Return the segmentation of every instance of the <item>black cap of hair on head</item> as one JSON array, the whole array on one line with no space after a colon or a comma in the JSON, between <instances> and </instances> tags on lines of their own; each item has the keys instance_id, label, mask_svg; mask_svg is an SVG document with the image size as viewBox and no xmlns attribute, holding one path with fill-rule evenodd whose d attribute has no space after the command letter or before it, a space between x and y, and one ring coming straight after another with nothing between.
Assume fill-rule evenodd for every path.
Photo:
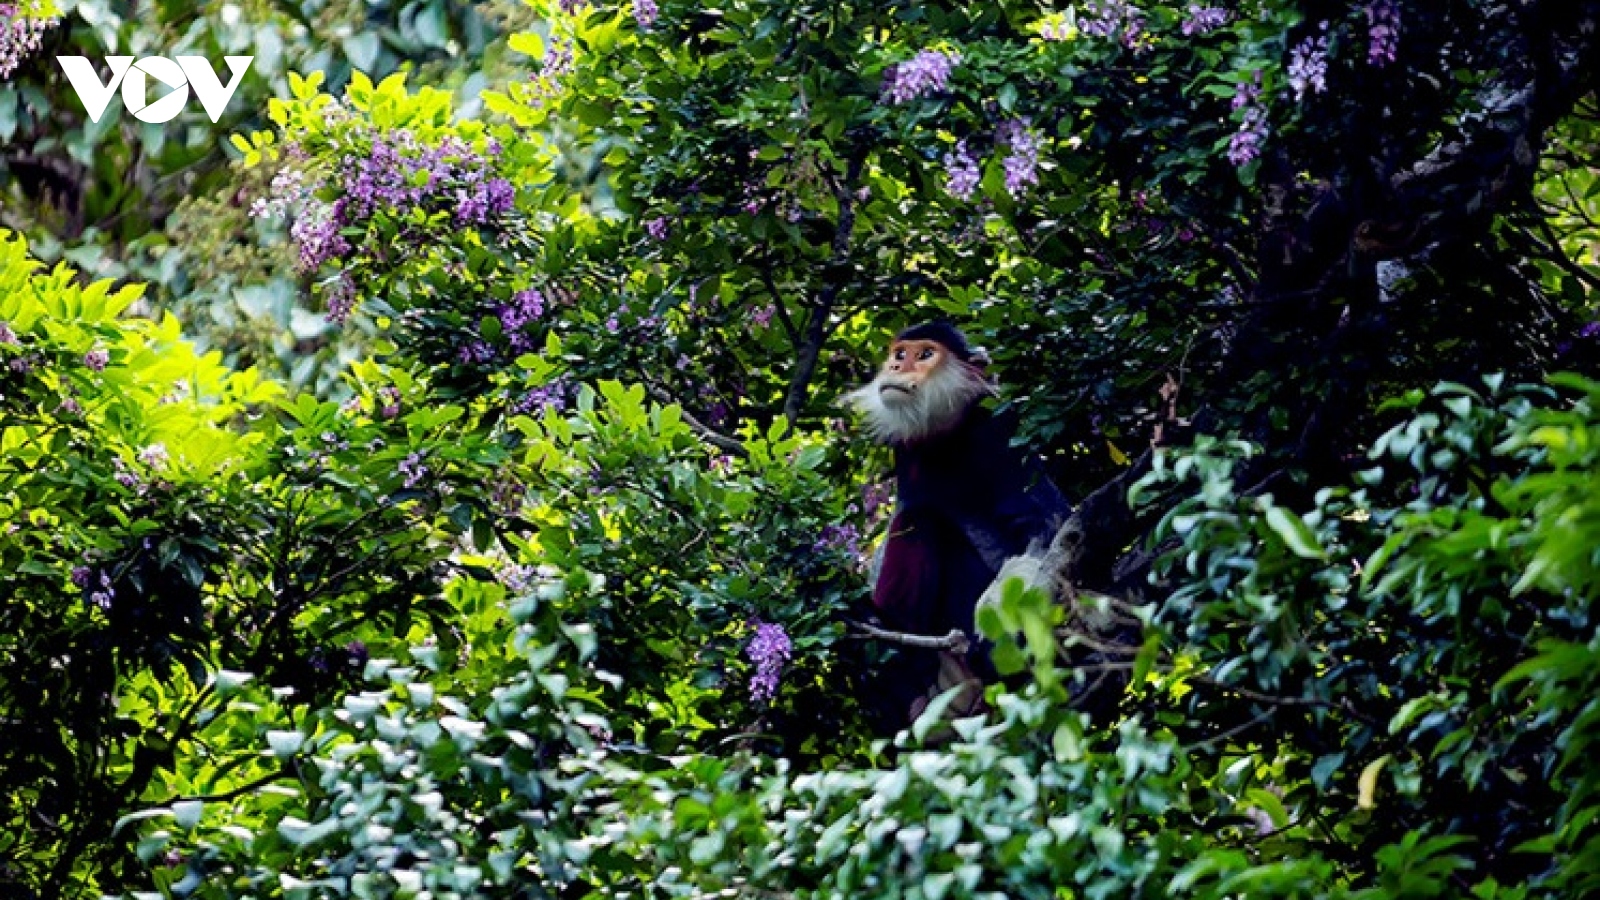
<instances>
[{"instance_id":1,"label":"black cap of hair on head","mask_svg":"<svg viewBox=\"0 0 1600 900\"><path fill-rule=\"evenodd\" d=\"M972 361L974 354L963 333L948 322L936 321L906 328L896 336L895 341L934 341L948 349L958 358L963 361Z\"/></svg>"}]
</instances>

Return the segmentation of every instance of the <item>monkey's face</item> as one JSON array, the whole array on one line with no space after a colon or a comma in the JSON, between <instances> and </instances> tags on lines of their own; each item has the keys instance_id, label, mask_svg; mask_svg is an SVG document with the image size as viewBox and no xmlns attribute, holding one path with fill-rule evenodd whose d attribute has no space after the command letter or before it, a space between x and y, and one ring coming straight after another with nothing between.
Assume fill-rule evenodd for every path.
<instances>
[{"instance_id":1,"label":"monkey's face","mask_svg":"<svg viewBox=\"0 0 1600 900\"><path fill-rule=\"evenodd\" d=\"M890 408L916 403L920 391L947 365L959 365L946 348L934 341L914 340L893 342L877 382L880 401Z\"/></svg>"},{"instance_id":2,"label":"monkey's face","mask_svg":"<svg viewBox=\"0 0 1600 900\"><path fill-rule=\"evenodd\" d=\"M976 398L992 390L981 369L957 357L947 346L931 340L894 341L878 375L872 382L850 393L845 399L861 413L868 428L876 439L891 444L912 443L956 427Z\"/></svg>"}]
</instances>

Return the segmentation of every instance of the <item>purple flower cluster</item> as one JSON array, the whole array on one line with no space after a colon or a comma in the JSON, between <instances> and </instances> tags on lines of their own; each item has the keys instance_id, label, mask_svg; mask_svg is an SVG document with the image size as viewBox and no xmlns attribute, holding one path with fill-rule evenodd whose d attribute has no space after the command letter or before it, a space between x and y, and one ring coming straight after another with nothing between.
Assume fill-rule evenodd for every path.
<instances>
[{"instance_id":1,"label":"purple flower cluster","mask_svg":"<svg viewBox=\"0 0 1600 900\"><path fill-rule=\"evenodd\" d=\"M751 677L750 688L752 698L758 702L769 702L775 697L783 669L792 656L792 642L781 625L754 620L756 632L746 649L746 655L756 666L756 673Z\"/></svg>"},{"instance_id":2,"label":"purple flower cluster","mask_svg":"<svg viewBox=\"0 0 1600 900\"><path fill-rule=\"evenodd\" d=\"M417 487L429 474L429 470L422 462L422 454L418 452L412 452L397 465L397 473L402 476L404 488L409 489Z\"/></svg>"},{"instance_id":3,"label":"purple flower cluster","mask_svg":"<svg viewBox=\"0 0 1600 900\"><path fill-rule=\"evenodd\" d=\"M1019 198L1030 187L1037 186L1039 182L1037 170L1041 145L1040 137L1031 129L1027 118L1009 119L1000 125L996 135L997 141L1010 149L1003 161L1006 188L1013 198Z\"/></svg>"},{"instance_id":4,"label":"purple flower cluster","mask_svg":"<svg viewBox=\"0 0 1600 900\"><path fill-rule=\"evenodd\" d=\"M946 189L952 196L964 201L970 200L976 192L981 180L981 167L964 140L959 141L954 151L943 156L947 175Z\"/></svg>"},{"instance_id":5,"label":"purple flower cluster","mask_svg":"<svg viewBox=\"0 0 1600 900\"><path fill-rule=\"evenodd\" d=\"M326 287L325 296L327 306L326 319L334 324L341 324L346 321L354 308L356 300L356 283L348 273L342 272Z\"/></svg>"},{"instance_id":6,"label":"purple flower cluster","mask_svg":"<svg viewBox=\"0 0 1600 900\"><path fill-rule=\"evenodd\" d=\"M650 31L659 19L659 8L655 0L635 0L633 7L633 13L640 30Z\"/></svg>"},{"instance_id":7,"label":"purple flower cluster","mask_svg":"<svg viewBox=\"0 0 1600 900\"><path fill-rule=\"evenodd\" d=\"M1261 102L1261 77L1258 71L1253 81L1240 84L1232 100L1232 109L1243 111L1240 127L1230 140L1227 157L1235 166L1242 166L1258 157L1268 133L1265 108Z\"/></svg>"},{"instance_id":8,"label":"purple flower cluster","mask_svg":"<svg viewBox=\"0 0 1600 900\"><path fill-rule=\"evenodd\" d=\"M958 53L933 50L924 50L917 53L912 59L892 66L886 73L882 89L883 99L892 105L899 105L945 89L954 67L962 59Z\"/></svg>"},{"instance_id":9,"label":"purple flower cluster","mask_svg":"<svg viewBox=\"0 0 1600 900\"><path fill-rule=\"evenodd\" d=\"M143 481L137 473L131 470L123 459L118 457L111 459L114 472L113 478L126 489L138 491L142 493Z\"/></svg>"},{"instance_id":10,"label":"purple flower cluster","mask_svg":"<svg viewBox=\"0 0 1600 900\"><path fill-rule=\"evenodd\" d=\"M514 206L515 192L509 181L502 178L493 178L471 186L456 189L455 198L457 202L456 215L457 221L466 224L483 224L493 217L507 212Z\"/></svg>"},{"instance_id":11,"label":"purple flower cluster","mask_svg":"<svg viewBox=\"0 0 1600 900\"><path fill-rule=\"evenodd\" d=\"M312 272L326 262L343 257L352 249L340 232L384 209L402 217L418 207L449 209L458 224L480 225L513 209L516 191L508 180L494 176L494 156L499 150L492 142L480 153L455 136L448 136L431 148L420 145L408 130L369 134L366 151L349 152L340 159L325 182L312 182L302 170L288 169L273 178L268 197L257 199L251 206L252 216L271 217L294 213L291 235L298 247L300 269ZM318 189L331 188L338 199L327 201L317 198Z\"/></svg>"},{"instance_id":12,"label":"purple flower cluster","mask_svg":"<svg viewBox=\"0 0 1600 900\"><path fill-rule=\"evenodd\" d=\"M1186 36L1191 36L1207 34L1224 26L1230 17L1227 10L1219 7L1202 7L1197 4L1190 4L1187 8L1187 14L1181 25L1181 31Z\"/></svg>"},{"instance_id":13,"label":"purple flower cluster","mask_svg":"<svg viewBox=\"0 0 1600 900\"><path fill-rule=\"evenodd\" d=\"M1059 42L1068 40L1074 31L1063 16L1054 16L1042 22L1039 27L1040 38L1048 42Z\"/></svg>"},{"instance_id":14,"label":"purple flower cluster","mask_svg":"<svg viewBox=\"0 0 1600 900\"><path fill-rule=\"evenodd\" d=\"M84 565L73 569L71 578L77 587L89 589L92 584L94 588L85 599L89 604L104 611L109 611L116 594L109 575L102 571L95 577L95 573Z\"/></svg>"},{"instance_id":15,"label":"purple flower cluster","mask_svg":"<svg viewBox=\"0 0 1600 900\"><path fill-rule=\"evenodd\" d=\"M829 525L824 528L814 544L813 549L818 552L839 551L854 557L860 555L860 533L854 525L853 524Z\"/></svg>"},{"instance_id":16,"label":"purple flower cluster","mask_svg":"<svg viewBox=\"0 0 1600 900\"><path fill-rule=\"evenodd\" d=\"M379 388L377 392L377 411L380 418L391 419L397 417L400 412L400 403L401 395L399 389L393 386L386 385Z\"/></svg>"},{"instance_id":17,"label":"purple flower cluster","mask_svg":"<svg viewBox=\"0 0 1600 900\"><path fill-rule=\"evenodd\" d=\"M87 352L83 358L84 365L91 370L97 372L102 372L109 363L110 357L109 351L102 349L97 349Z\"/></svg>"},{"instance_id":18,"label":"purple flower cluster","mask_svg":"<svg viewBox=\"0 0 1600 900\"><path fill-rule=\"evenodd\" d=\"M565 408L567 395L570 388L570 383L566 376L561 376L547 384L531 389L512 404L511 411L515 414L530 414L536 411L541 413L549 408L559 412Z\"/></svg>"},{"instance_id":19,"label":"purple flower cluster","mask_svg":"<svg viewBox=\"0 0 1600 900\"><path fill-rule=\"evenodd\" d=\"M538 572L535 566L521 565L511 565L502 570L499 574L500 583L513 595L520 596L530 593L538 584Z\"/></svg>"},{"instance_id":20,"label":"purple flower cluster","mask_svg":"<svg viewBox=\"0 0 1600 900\"><path fill-rule=\"evenodd\" d=\"M561 94L564 78L573 71L575 61L572 42L568 39L552 35L544 53L538 72L534 74L529 85L530 95L528 101L533 108L540 108Z\"/></svg>"},{"instance_id":21,"label":"purple flower cluster","mask_svg":"<svg viewBox=\"0 0 1600 900\"><path fill-rule=\"evenodd\" d=\"M496 355L493 347L483 340L472 340L460 348L457 353L457 357L460 362L468 365L485 364L493 361Z\"/></svg>"},{"instance_id":22,"label":"purple flower cluster","mask_svg":"<svg viewBox=\"0 0 1600 900\"><path fill-rule=\"evenodd\" d=\"M15 346L20 344L18 337L7 322L0 321L0 345Z\"/></svg>"},{"instance_id":23,"label":"purple flower cluster","mask_svg":"<svg viewBox=\"0 0 1600 900\"><path fill-rule=\"evenodd\" d=\"M41 15L43 5L35 0L17 0L17 2L0 3L0 79L8 78L20 65L22 61L40 48L44 33L57 24L58 18Z\"/></svg>"},{"instance_id":24,"label":"purple flower cluster","mask_svg":"<svg viewBox=\"0 0 1600 900\"><path fill-rule=\"evenodd\" d=\"M751 316L753 323L759 328L767 328L776 314L776 306L769 304L754 311Z\"/></svg>"},{"instance_id":25,"label":"purple flower cluster","mask_svg":"<svg viewBox=\"0 0 1600 900\"><path fill-rule=\"evenodd\" d=\"M313 186L308 184L304 170L297 168L285 168L277 173L270 182L268 196L255 198L250 208L250 216L258 218L274 218L286 215L314 198Z\"/></svg>"},{"instance_id":26,"label":"purple flower cluster","mask_svg":"<svg viewBox=\"0 0 1600 900\"><path fill-rule=\"evenodd\" d=\"M645 224L646 231L652 239L658 242L665 241L669 234L670 219L666 216L659 216L648 220Z\"/></svg>"},{"instance_id":27,"label":"purple flower cluster","mask_svg":"<svg viewBox=\"0 0 1600 900\"><path fill-rule=\"evenodd\" d=\"M546 301L544 296L538 289L530 288L514 293L510 303L500 308L498 315L503 332L507 337L514 352L525 353L537 349L535 339L525 331L525 326L537 322L543 315L546 309Z\"/></svg>"},{"instance_id":28,"label":"purple flower cluster","mask_svg":"<svg viewBox=\"0 0 1600 900\"><path fill-rule=\"evenodd\" d=\"M365 157L352 154L342 160L338 177L341 192L350 204L349 213L354 220L368 217L377 207L403 211L433 199L453 200L456 221L466 224L480 224L511 209L515 192L507 179L491 177L493 148L481 155L457 137L447 136L435 147L420 147L409 132L402 130L390 135L372 135L370 150Z\"/></svg>"},{"instance_id":29,"label":"purple flower cluster","mask_svg":"<svg viewBox=\"0 0 1600 900\"><path fill-rule=\"evenodd\" d=\"M1328 26L1325 21L1321 26L1324 33L1318 38L1307 37L1293 48L1288 69L1288 79L1295 92L1296 103L1302 102L1307 93L1321 93L1325 91L1328 66L1329 37L1326 33Z\"/></svg>"},{"instance_id":30,"label":"purple flower cluster","mask_svg":"<svg viewBox=\"0 0 1600 900\"><path fill-rule=\"evenodd\" d=\"M290 229L290 234L298 249L298 266L304 272L314 272L326 261L343 258L352 249L341 233L344 203L343 199L331 204L313 198L301 207Z\"/></svg>"},{"instance_id":31,"label":"purple flower cluster","mask_svg":"<svg viewBox=\"0 0 1600 900\"><path fill-rule=\"evenodd\" d=\"M1088 0L1079 21L1079 29L1086 34L1120 42L1126 47L1133 48L1144 34L1145 26L1145 14L1137 7L1122 0Z\"/></svg>"},{"instance_id":32,"label":"purple flower cluster","mask_svg":"<svg viewBox=\"0 0 1600 900\"><path fill-rule=\"evenodd\" d=\"M1366 14L1368 22L1368 62L1375 66L1382 67L1394 62L1397 56L1400 33L1400 12L1393 0L1376 0L1366 7Z\"/></svg>"},{"instance_id":33,"label":"purple flower cluster","mask_svg":"<svg viewBox=\"0 0 1600 900\"><path fill-rule=\"evenodd\" d=\"M151 443L139 451L136 456L139 462L148 467L157 470L165 468L169 461L169 454L163 443Z\"/></svg>"},{"instance_id":34,"label":"purple flower cluster","mask_svg":"<svg viewBox=\"0 0 1600 900\"><path fill-rule=\"evenodd\" d=\"M893 499L891 484L884 482L876 482L865 485L862 490L862 503L864 515L870 519L876 516L880 510L892 503Z\"/></svg>"}]
</instances>

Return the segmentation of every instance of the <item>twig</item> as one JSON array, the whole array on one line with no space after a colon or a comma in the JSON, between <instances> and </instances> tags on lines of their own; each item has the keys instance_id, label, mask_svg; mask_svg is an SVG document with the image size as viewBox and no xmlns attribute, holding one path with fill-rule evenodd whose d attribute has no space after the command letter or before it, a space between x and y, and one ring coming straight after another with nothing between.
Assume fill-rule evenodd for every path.
<instances>
[{"instance_id":1,"label":"twig","mask_svg":"<svg viewBox=\"0 0 1600 900\"><path fill-rule=\"evenodd\" d=\"M741 442L718 432L702 422L664 391L653 383L647 383L648 392L661 403L678 406L681 420L705 442L733 455L743 458L748 455L748 451Z\"/></svg>"},{"instance_id":2,"label":"twig","mask_svg":"<svg viewBox=\"0 0 1600 900\"><path fill-rule=\"evenodd\" d=\"M171 802L197 801L208 802L224 802L254 791L275 781L294 776L294 771L286 766L277 770L231 790L216 794L191 796L177 798Z\"/></svg>"},{"instance_id":3,"label":"twig","mask_svg":"<svg viewBox=\"0 0 1600 900\"><path fill-rule=\"evenodd\" d=\"M1274 713L1269 709L1261 712L1248 721L1228 729L1210 738L1183 747L1186 752L1206 747L1226 741L1238 735L1263 722Z\"/></svg>"},{"instance_id":4,"label":"twig","mask_svg":"<svg viewBox=\"0 0 1600 900\"><path fill-rule=\"evenodd\" d=\"M957 629L952 629L945 637L938 637L885 630L869 624L847 619L847 624L859 633L855 636L888 641L913 647L951 651L958 654L966 654L970 648L970 641L965 633Z\"/></svg>"}]
</instances>

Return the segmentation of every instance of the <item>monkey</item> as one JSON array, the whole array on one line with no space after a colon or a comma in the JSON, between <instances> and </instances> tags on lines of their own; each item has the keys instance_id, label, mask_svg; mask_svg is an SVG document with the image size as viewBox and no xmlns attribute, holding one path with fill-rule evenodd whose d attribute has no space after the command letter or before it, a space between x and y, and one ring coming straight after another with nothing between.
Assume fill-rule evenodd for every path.
<instances>
[{"instance_id":1,"label":"monkey","mask_svg":"<svg viewBox=\"0 0 1600 900\"><path fill-rule=\"evenodd\" d=\"M893 449L897 502L872 584L872 605L887 628L937 637L958 629L968 635L971 649L965 656L909 647L880 674L880 701L900 726L914 720L941 689L962 684L956 705L961 712L974 712L981 701L981 685L998 678L974 632L975 604L1007 562L1047 544L1072 510L1067 500L1046 476L1038 460L1011 445L1016 426L1012 413L996 414L985 401L999 393L985 371L986 356L969 345L964 334L945 321L908 327L894 337L880 371L871 382L847 394L844 401L858 412L871 438Z\"/></svg>"}]
</instances>

